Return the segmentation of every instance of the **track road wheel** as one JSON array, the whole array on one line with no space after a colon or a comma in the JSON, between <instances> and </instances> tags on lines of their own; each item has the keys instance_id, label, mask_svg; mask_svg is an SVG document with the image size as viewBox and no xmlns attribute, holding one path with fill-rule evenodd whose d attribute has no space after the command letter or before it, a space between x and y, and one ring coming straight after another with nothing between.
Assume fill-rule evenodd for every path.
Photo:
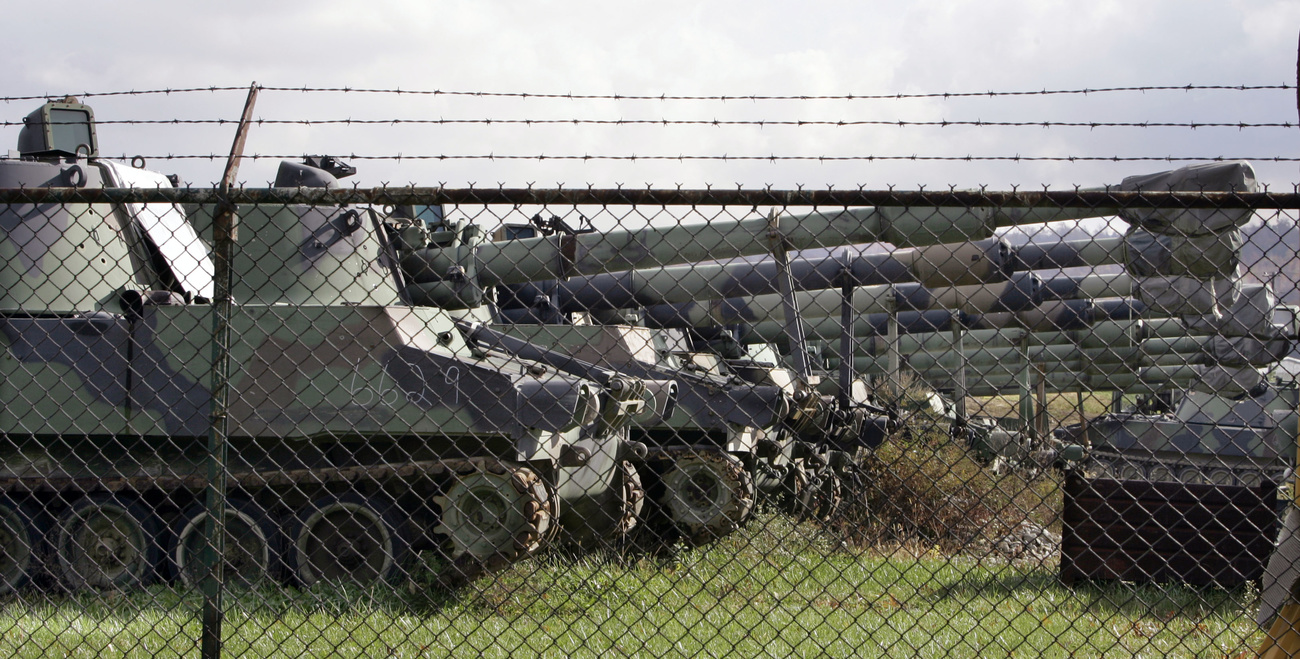
<instances>
[{"instance_id":1,"label":"track road wheel","mask_svg":"<svg viewBox=\"0 0 1300 659\"><path fill-rule=\"evenodd\" d=\"M784 512L799 519L806 518L813 506L813 493L809 486L809 479L807 471L802 460L790 465L786 475L783 480L782 501L782 508Z\"/></svg>"},{"instance_id":2,"label":"track road wheel","mask_svg":"<svg viewBox=\"0 0 1300 659\"><path fill-rule=\"evenodd\" d=\"M1144 481L1147 477L1141 466L1128 460L1123 460L1118 466L1116 472L1119 480Z\"/></svg>"},{"instance_id":3,"label":"track road wheel","mask_svg":"<svg viewBox=\"0 0 1300 659\"><path fill-rule=\"evenodd\" d=\"M403 574L405 562L410 553L406 528L399 512L393 502L381 497L346 494L325 497L304 508L299 514L289 553L293 575L301 583L308 586L322 581L366 584L395 579Z\"/></svg>"},{"instance_id":4,"label":"track road wheel","mask_svg":"<svg viewBox=\"0 0 1300 659\"><path fill-rule=\"evenodd\" d=\"M165 527L157 516L140 502L114 495L98 494L82 498L58 517L55 547L58 576L65 585L74 590L93 588L104 589L130 589L146 586L156 579L165 554L159 539Z\"/></svg>"},{"instance_id":5,"label":"track road wheel","mask_svg":"<svg viewBox=\"0 0 1300 659\"><path fill-rule=\"evenodd\" d=\"M16 502L8 497L0 497L0 596L20 589L29 583L40 567L44 534L43 524L38 523L39 515L30 505Z\"/></svg>"},{"instance_id":6,"label":"track road wheel","mask_svg":"<svg viewBox=\"0 0 1300 659\"><path fill-rule=\"evenodd\" d=\"M628 461L622 461L620 465L620 471L622 491L623 515L618 528L618 535L625 537L641 523L646 494L640 474L635 465Z\"/></svg>"},{"instance_id":7,"label":"track road wheel","mask_svg":"<svg viewBox=\"0 0 1300 659\"><path fill-rule=\"evenodd\" d=\"M823 465L815 472L808 488L813 491L811 513L813 518L823 523L831 521L839 511L843 500L843 485L839 476L831 467Z\"/></svg>"},{"instance_id":8,"label":"track road wheel","mask_svg":"<svg viewBox=\"0 0 1300 659\"><path fill-rule=\"evenodd\" d=\"M738 459L719 451L700 450L680 453L662 479L664 486L663 503L673 521L686 537L695 543L719 538L736 530L752 510L755 496L752 480Z\"/></svg>"},{"instance_id":9,"label":"track road wheel","mask_svg":"<svg viewBox=\"0 0 1300 659\"><path fill-rule=\"evenodd\" d=\"M450 540L453 559L470 558L481 561L499 558L511 562L539 550L549 535L553 517L549 491L539 477L526 467L512 467L485 461L458 475L456 481L435 501L441 507L441 522L435 531Z\"/></svg>"},{"instance_id":10,"label":"track road wheel","mask_svg":"<svg viewBox=\"0 0 1300 659\"><path fill-rule=\"evenodd\" d=\"M282 548L281 533L261 508L251 501L229 500L225 509L224 575L226 582L246 586L275 581L281 572L280 560ZM198 584L204 577L202 553L206 539L206 525L208 514L205 506L200 505L192 508L182 516L177 527L175 544L171 555L181 581L189 587Z\"/></svg>"}]
</instances>

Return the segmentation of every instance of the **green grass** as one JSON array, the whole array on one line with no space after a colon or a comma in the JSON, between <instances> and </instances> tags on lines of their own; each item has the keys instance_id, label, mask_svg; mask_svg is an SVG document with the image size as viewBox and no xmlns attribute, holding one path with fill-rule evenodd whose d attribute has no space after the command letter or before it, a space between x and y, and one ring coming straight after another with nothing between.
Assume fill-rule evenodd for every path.
<instances>
[{"instance_id":1,"label":"green grass","mask_svg":"<svg viewBox=\"0 0 1300 659\"><path fill-rule=\"evenodd\" d=\"M414 583L375 589L271 589L230 593L224 638L229 656L251 657L606 656L1153 656L1222 656L1234 654L1259 642L1252 620L1256 594L1249 586L1231 591L1115 584L1061 587L1052 565L1022 565L922 550L853 549L823 530L765 513L740 532L711 545L661 556L539 557L478 581L452 597L428 592ZM0 657L112 657L197 656L199 598L196 593L158 586L132 595L23 595L0 605Z\"/></svg>"},{"instance_id":2,"label":"green grass","mask_svg":"<svg viewBox=\"0 0 1300 659\"><path fill-rule=\"evenodd\" d=\"M1048 393L1046 397L1048 414L1052 428L1074 424L1081 422L1078 406L1078 397L1073 393ZM1019 413L1019 396L1008 394L999 396L967 399L967 409L971 414L1017 418ZM1107 392L1102 393L1086 393L1082 395L1084 416L1090 419L1108 412L1112 396Z\"/></svg>"}]
</instances>

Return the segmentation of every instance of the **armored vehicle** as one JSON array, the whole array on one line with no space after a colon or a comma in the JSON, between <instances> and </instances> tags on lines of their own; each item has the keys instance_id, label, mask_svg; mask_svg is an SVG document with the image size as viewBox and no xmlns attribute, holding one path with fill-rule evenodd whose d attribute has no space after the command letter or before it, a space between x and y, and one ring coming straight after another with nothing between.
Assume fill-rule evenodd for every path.
<instances>
[{"instance_id":1,"label":"armored vehicle","mask_svg":"<svg viewBox=\"0 0 1300 659\"><path fill-rule=\"evenodd\" d=\"M633 423L629 429L634 444L644 447L644 458L633 467L650 505L642 512L656 537L681 535L696 542L716 538L737 528L750 514L760 493L775 494L786 488L797 488L794 498L812 508L825 507L815 502L820 498L834 499L833 493L817 494L835 485L819 471L821 454L804 451L794 444L791 433L830 429L838 433L857 431L861 423L848 430L835 424L819 395L799 388L785 369L769 369L760 375L751 362L747 371L733 370L714 355L674 350L682 338L621 323L570 323L566 313L562 321L540 324L504 311L497 316L512 319L478 331L548 346L567 355L631 376L656 381L671 380L676 386L675 407L655 420ZM400 232L408 243L403 255L429 243L447 248L458 241L476 239L476 232L444 222L439 211L410 209L403 214L431 219ZM529 236L536 227L510 226L506 228L514 241ZM464 317L476 317L483 310L465 305ZM536 320L555 311L531 307ZM502 287L501 296L517 293L517 287Z\"/></svg>"},{"instance_id":2,"label":"armored vehicle","mask_svg":"<svg viewBox=\"0 0 1300 659\"><path fill-rule=\"evenodd\" d=\"M892 307L895 320L915 309L918 322L952 315L996 325L1037 313L1041 322L1072 314L1131 317L1135 303L1122 302L1086 308L1078 298L1133 293L1144 301L1169 305L1171 289L1200 290L1206 277L1235 268L1235 254L1184 228L1185 215L1125 214L1134 225L1128 236L1012 248L1005 240L991 237L992 227L1103 215L1116 209L911 209L877 208L818 214L750 220L612 232L577 231L556 220L503 228L496 242L462 240L468 227L444 229L450 240L411 250L403 259L417 296L481 298L484 289L495 286L498 317L515 325L501 330L569 346L566 350L586 349L589 359L621 360L619 368L641 369L663 350L669 333L645 333L629 324L656 329L681 328L693 346L708 346L733 359L743 354L742 343L779 342L793 360L758 369L731 364L737 374L779 373L811 402L815 390L839 428L869 428L876 442L884 424L861 422L869 402L844 402L855 387L840 384L857 378L824 378L830 387L800 381L811 373L798 363L801 322L827 329L857 324L844 318ZM1244 189L1253 183L1253 173L1244 162L1172 171L1125 181L1126 189L1174 187ZM1124 264L1129 273L1042 281L1029 270ZM1248 212L1192 212L1200 225L1215 227L1217 241L1249 217ZM863 240L891 240L899 250L818 255L815 249ZM728 361L693 350L678 350L684 364L715 370ZM1197 311L1216 311L1219 298L1202 294L1192 298ZM657 433L670 440L689 435L681 425L667 425ZM1208 256L1189 266L1180 258L1195 246ZM633 351L616 345L653 346L636 366ZM736 455L755 456L757 447L728 445ZM790 444L778 441L776 455L787 455ZM812 250L787 259L786 248ZM609 338L628 331L639 333L636 339ZM973 237L980 240L944 244L942 240ZM1061 300L1051 309L1036 306L1050 299ZM1146 379L1158 380L1169 374L1153 370ZM591 326L574 325L574 316L588 320ZM1108 370L1090 379L1095 383L1106 378ZM840 302L849 286L851 302ZM764 251L776 256L754 259Z\"/></svg>"},{"instance_id":3,"label":"armored vehicle","mask_svg":"<svg viewBox=\"0 0 1300 659\"><path fill-rule=\"evenodd\" d=\"M635 519L638 501L628 498L628 461L636 454L625 433L631 416L665 411L671 389L569 360L566 371L483 342L443 309L406 301L384 217L369 207L239 206L232 327L226 566L232 580L371 581L397 578L417 550L437 550L444 566L437 577L449 584L534 553L561 531L581 543L616 536ZM201 504L209 424L214 268L208 253L212 208L164 203L23 204L18 192L0 208L0 326L4 356L0 489L0 588L11 590L47 571L69 588L132 588L176 573L188 583L202 573L197 563L207 513ZM0 188L171 188L175 182L160 174L99 157L92 109L69 99L45 104L26 118L19 140L19 157L0 161ZM330 185L352 168L327 158L281 165L279 186Z\"/></svg>"}]
</instances>

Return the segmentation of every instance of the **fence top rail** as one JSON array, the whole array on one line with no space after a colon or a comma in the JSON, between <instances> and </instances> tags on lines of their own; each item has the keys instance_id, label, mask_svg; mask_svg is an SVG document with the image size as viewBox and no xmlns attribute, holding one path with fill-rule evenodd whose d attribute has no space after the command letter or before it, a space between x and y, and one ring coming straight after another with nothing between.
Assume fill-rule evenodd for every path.
<instances>
[{"instance_id":1,"label":"fence top rail","mask_svg":"<svg viewBox=\"0 0 1300 659\"><path fill-rule=\"evenodd\" d=\"M316 205L347 204L403 205L407 204L663 206L721 206L728 205L800 207L907 206L951 207L1094 207L1100 209L1123 208L1201 208L1300 209L1300 192L1145 192L1098 190L991 191L987 190L876 190L612 188L459 188L407 187L338 188L236 188L223 193L214 188L24 188L0 189L0 203L178 203L293 204Z\"/></svg>"}]
</instances>

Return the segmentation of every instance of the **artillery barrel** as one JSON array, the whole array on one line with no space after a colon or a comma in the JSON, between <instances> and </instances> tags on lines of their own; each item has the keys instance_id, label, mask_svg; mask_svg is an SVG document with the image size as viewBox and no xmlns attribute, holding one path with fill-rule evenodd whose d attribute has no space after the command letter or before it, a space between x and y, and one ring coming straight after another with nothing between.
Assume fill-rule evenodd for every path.
<instances>
[{"instance_id":1,"label":"artillery barrel","mask_svg":"<svg viewBox=\"0 0 1300 659\"><path fill-rule=\"evenodd\" d=\"M564 281L546 281L520 285L498 302L504 308L530 306L537 297L548 297L560 312L577 312L640 307L697 300L774 294L778 292L778 269L774 260L767 258L758 260L711 261L575 277ZM1005 280L1018 261L1006 240L994 239L902 249L884 253L861 253L860 248L848 248L838 253L813 256L806 253L793 255L789 267L795 291L835 288L843 285L862 286L915 282L927 287L964 286Z\"/></svg>"},{"instance_id":2,"label":"artillery barrel","mask_svg":"<svg viewBox=\"0 0 1300 659\"><path fill-rule=\"evenodd\" d=\"M1046 302L1032 309L1017 313L971 314L957 311L939 310L919 312L911 311L896 313L900 335L950 332L956 327L972 330L1001 330L1017 328L1032 331L1056 331L1083 330L1108 321L1132 320L1142 316L1146 308L1141 302L1130 298L1105 298ZM785 324L777 321L761 321L737 328L738 340L746 344L778 342L785 334ZM838 339L843 327L838 317L824 316L805 319L805 331L811 339ZM853 323L854 336L871 337L888 333L889 313L875 313L858 315Z\"/></svg>"},{"instance_id":3,"label":"artillery barrel","mask_svg":"<svg viewBox=\"0 0 1300 659\"><path fill-rule=\"evenodd\" d=\"M1085 349L1121 349L1156 341L1171 341L1196 340L1196 347L1208 340L1208 336L1190 336L1191 332L1186 325L1177 319L1151 319L1151 320L1105 321L1086 329L1063 331L1029 332L1023 329L989 330L974 330L963 333L962 340L965 350L970 351L1024 346L1037 347L1056 345L1070 345ZM901 335L896 348L904 353L952 350L957 346L951 331L919 334ZM886 355L890 348L884 336L866 337L857 343L857 353L863 355ZM833 346L828 343L826 347L830 352L838 351L838 345ZM1198 349L1188 342L1183 352Z\"/></svg>"},{"instance_id":4,"label":"artillery barrel","mask_svg":"<svg viewBox=\"0 0 1300 659\"><path fill-rule=\"evenodd\" d=\"M1203 372L1193 365L1169 365L1141 367L1134 369L1125 365L1108 365L1090 368L1077 364L1062 364L1052 370L1041 373L1046 389L1054 391L1124 391L1128 393L1151 393L1172 389L1185 389L1201 379ZM981 368L968 369L966 389L968 395L975 396L997 395L1020 387L1024 376L1022 369L1006 365L991 365ZM949 391L956 389L955 375L951 369L938 369L929 371L915 371L916 375L937 389ZM866 358L856 358L855 367L865 375L882 375L881 371L872 372L864 370L873 363ZM838 359L831 359L831 367L838 367Z\"/></svg>"},{"instance_id":5,"label":"artillery barrel","mask_svg":"<svg viewBox=\"0 0 1300 659\"><path fill-rule=\"evenodd\" d=\"M1208 363L1210 355L1195 340L1206 337L1188 337L1171 343L1160 340L1127 347L1081 348L1072 344L1039 345L1025 348L1011 347L978 348L960 352L953 350L926 352L904 353L904 363L914 370L925 372L938 371L954 372L961 367L980 369L1001 366L1016 372L1028 363L1040 364L1052 369L1065 365L1081 366L1086 369L1123 365L1134 367L1165 365L1173 366L1198 363ZM865 365L868 373L887 373L888 359L883 356L863 356L855 360L855 365Z\"/></svg>"},{"instance_id":6,"label":"artillery barrel","mask_svg":"<svg viewBox=\"0 0 1300 659\"><path fill-rule=\"evenodd\" d=\"M770 253L781 241L787 249L796 250L882 242L909 248L992 238L995 228L1118 214L1119 208L1022 208L876 207L780 216L773 221L763 217L594 233L564 234L490 242L478 246L432 247L409 251L401 257L401 268L414 285L446 280L449 272L465 272L483 287L723 259Z\"/></svg>"},{"instance_id":7,"label":"artillery barrel","mask_svg":"<svg viewBox=\"0 0 1300 659\"><path fill-rule=\"evenodd\" d=\"M789 267L794 290L799 291L912 283L929 288L966 286L1004 281L1014 272L1121 265L1140 276L1184 276L1191 269L1175 259L1135 249L1125 237L1113 236L1045 243L1031 243L1013 247L1003 240L995 239L896 250L888 253L862 253L860 245L834 254L796 255ZM777 264L771 258L752 260L711 261L573 277L564 281L549 280L518 285L497 301L504 308L526 308L542 298L564 313L645 307L707 299L770 295L779 292ZM1099 297L1108 289L1132 288L1133 283L1113 275L1098 275L1060 279L1050 293L1054 298ZM1236 252L1230 252L1218 269L1229 273L1238 265Z\"/></svg>"},{"instance_id":8,"label":"artillery barrel","mask_svg":"<svg viewBox=\"0 0 1300 659\"><path fill-rule=\"evenodd\" d=\"M929 289L917 284L908 284L864 287L856 289L853 296L853 311L855 315L885 312L892 308L901 311L922 311L940 309L956 309L971 313L1002 311L1020 311L1031 308L1041 301L1041 282L1031 273L1015 273L1006 283ZM773 294L650 306L644 309L647 326L663 328L709 327L751 323L762 320L783 320L784 314L781 296ZM842 298L838 290L796 292L795 301L802 316L821 317L839 314Z\"/></svg>"},{"instance_id":9,"label":"artillery barrel","mask_svg":"<svg viewBox=\"0 0 1300 659\"><path fill-rule=\"evenodd\" d=\"M464 275L483 287L757 255L771 252L777 245L793 250L882 242L905 248L993 238L995 228L1118 215L1133 225L1156 230L1162 235L1142 242L1157 253L1177 257L1188 246L1169 238L1212 235L1245 222L1252 215L1249 209L1162 209L1103 207L942 207L892 206L859 208L737 220L576 234L568 233L486 243L478 246L430 247L408 251L401 259L402 270L415 286ZM1257 188L1252 167L1244 161L1200 165L1126 179L1117 187L1121 190L1251 191ZM1075 257L1047 252L1026 259L1063 265ZM1187 259L1167 258L1166 263L1187 263Z\"/></svg>"},{"instance_id":10,"label":"artillery barrel","mask_svg":"<svg viewBox=\"0 0 1300 659\"><path fill-rule=\"evenodd\" d=\"M1141 300L1094 302L1099 298L1131 298L1143 292L1140 280L1125 273L1059 276L1043 281L1032 272L1018 272L1005 283L930 289L914 284L862 287L853 291L852 313L862 319L854 325L855 334L880 333L888 320L889 307L900 313L900 325L906 324L920 331L936 331L952 327L952 320L935 314L901 317L905 312L944 310L959 313L957 320L967 327L1012 327L1020 322L1035 328L1051 328L1055 322L1077 328L1096 318L1129 317L1139 313L1154 314L1164 317L1180 314L1201 315L1211 313L1214 298L1202 297L1169 308L1165 304L1155 309ZM752 343L777 341L785 320L780 295L762 295L649 306L643 309L645 325L658 328L696 329L734 325L748 325L745 342ZM801 316L809 320L809 335L825 338L839 336L838 317L833 322L821 319L839 315L844 296L836 289L795 293Z\"/></svg>"}]
</instances>

